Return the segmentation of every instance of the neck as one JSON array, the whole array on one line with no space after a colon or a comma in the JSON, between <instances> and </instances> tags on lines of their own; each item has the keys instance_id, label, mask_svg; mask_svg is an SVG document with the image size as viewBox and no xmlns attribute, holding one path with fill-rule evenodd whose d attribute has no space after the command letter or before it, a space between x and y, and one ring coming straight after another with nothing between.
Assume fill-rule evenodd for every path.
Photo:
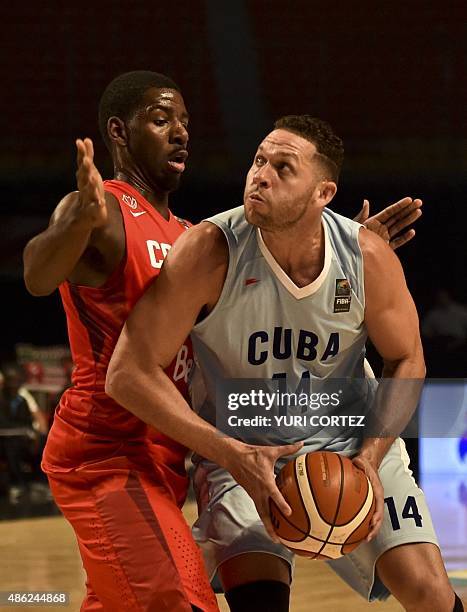
<instances>
[{"instance_id":1,"label":"neck","mask_svg":"<svg viewBox=\"0 0 467 612\"><path fill-rule=\"evenodd\" d=\"M311 283L318 277L323 268L325 248L324 241L324 231L322 227L322 215L321 214L306 222L302 219L294 227L278 230L261 230L263 241L279 265L297 286L301 287Z\"/></svg>"},{"instance_id":2,"label":"neck","mask_svg":"<svg viewBox=\"0 0 467 612\"><path fill-rule=\"evenodd\" d=\"M122 181L130 185L138 191L162 216L167 219L169 218L168 205L168 192L155 189L148 184L138 173L131 171L115 169L114 170L114 176L115 180Z\"/></svg>"}]
</instances>

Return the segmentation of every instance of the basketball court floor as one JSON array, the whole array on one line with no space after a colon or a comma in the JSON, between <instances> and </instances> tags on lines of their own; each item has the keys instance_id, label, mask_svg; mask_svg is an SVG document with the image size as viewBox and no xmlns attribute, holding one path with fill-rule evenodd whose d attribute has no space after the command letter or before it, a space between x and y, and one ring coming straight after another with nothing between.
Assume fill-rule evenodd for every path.
<instances>
[{"instance_id":1,"label":"basketball court floor","mask_svg":"<svg viewBox=\"0 0 467 612\"><path fill-rule=\"evenodd\" d=\"M72 531L67 522L60 515L50 517L0 522L0 591L12 590L33 591L61 591L69 593L70 605L65 608L53 607L58 610L62 609L71 612L78 612L84 595L84 574ZM384 603L367 604L339 579L334 574L323 562L306 560L299 557L292 593L291 612L356 612L368 610L390 612L403 610L393 598ZM467 571L452 572L451 576L456 589L467 605ZM185 513L189 522L194 521L196 510L194 502L188 502L185 507ZM51 607L37 605L32 608L37 612L50 612ZM228 608L223 597L219 596L220 609L227 612ZM0 606L0 610L13 610L14 608Z\"/></svg>"}]
</instances>

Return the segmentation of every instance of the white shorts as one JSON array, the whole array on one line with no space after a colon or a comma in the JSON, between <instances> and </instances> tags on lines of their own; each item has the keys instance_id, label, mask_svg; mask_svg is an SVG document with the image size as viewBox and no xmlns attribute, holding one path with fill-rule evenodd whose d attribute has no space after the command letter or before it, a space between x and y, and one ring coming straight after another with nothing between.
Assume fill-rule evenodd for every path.
<instances>
[{"instance_id":1,"label":"white shorts","mask_svg":"<svg viewBox=\"0 0 467 612\"><path fill-rule=\"evenodd\" d=\"M391 594L375 574L375 565L378 558L386 551L402 544L428 542L439 546L423 491L417 485L409 468L409 459L403 440L397 439L391 447L382 462L379 472L385 495L385 509L382 527L374 540L362 544L351 553L335 560L327 561L331 568L356 591L370 601L376 599L385 599ZM273 542L268 536L252 500L243 488L239 486L227 471L208 461L202 461L196 468L194 482L200 513L198 519L193 527L193 535L203 552L208 573L212 578L220 565L227 560L244 553L259 552L278 556L289 563L292 571L294 555L287 547Z\"/></svg>"}]
</instances>

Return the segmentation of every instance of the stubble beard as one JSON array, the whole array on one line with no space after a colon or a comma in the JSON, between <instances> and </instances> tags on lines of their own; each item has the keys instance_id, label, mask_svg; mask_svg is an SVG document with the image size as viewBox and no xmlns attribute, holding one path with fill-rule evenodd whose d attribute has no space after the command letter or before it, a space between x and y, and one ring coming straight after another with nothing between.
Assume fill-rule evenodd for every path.
<instances>
[{"instance_id":1,"label":"stubble beard","mask_svg":"<svg viewBox=\"0 0 467 612\"><path fill-rule=\"evenodd\" d=\"M275 232L290 230L300 222L307 210L307 206L305 204L298 214L294 215L293 218L278 215L276 219L270 214L263 214L255 210L249 210L245 206L245 217L248 223L261 229L266 231Z\"/></svg>"}]
</instances>

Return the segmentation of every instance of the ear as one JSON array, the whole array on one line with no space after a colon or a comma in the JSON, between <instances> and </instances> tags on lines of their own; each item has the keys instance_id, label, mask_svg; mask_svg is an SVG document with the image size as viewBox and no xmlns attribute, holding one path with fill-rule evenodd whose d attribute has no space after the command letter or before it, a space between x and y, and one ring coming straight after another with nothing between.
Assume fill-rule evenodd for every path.
<instances>
[{"instance_id":1,"label":"ear","mask_svg":"<svg viewBox=\"0 0 467 612\"><path fill-rule=\"evenodd\" d=\"M108 119L107 126L107 131L110 141L121 146L127 146L127 130L124 122L118 117L113 116Z\"/></svg>"},{"instance_id":2,"label":"ear","mask_svg":"<svg viewBox=\"0 0 467 612\"><path fill-rule=\"evenodd\" d=\"M318 203L324 208L332 200L335 195L337 191L337 186L335 182L330 180L324 179L319 185L317 189Z\"/></svg>"}]
</instances>

